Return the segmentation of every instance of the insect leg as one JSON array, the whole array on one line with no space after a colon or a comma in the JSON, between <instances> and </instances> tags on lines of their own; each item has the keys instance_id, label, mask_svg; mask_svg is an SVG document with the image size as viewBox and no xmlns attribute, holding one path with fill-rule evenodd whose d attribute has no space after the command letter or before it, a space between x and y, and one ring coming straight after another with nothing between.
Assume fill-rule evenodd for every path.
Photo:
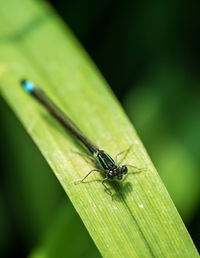
<instances>
[{"instance_id":1,"label":"insect leg","mask_svg":"<svg viewBox=\"0 0 200 258\"><path fill-rule=\"evenodd\" d=\"M111 190L105 185L105 181L109 180L107 179L109 178L104 178L102 181L103 186L104 186L109 193L109 194L111 197L113 201L113 196Z\"/></svg>"},{"instance_id":2,"label":"insect leg","mask_svg":"<svg viewBox=\"0 0 200 258\"><path fill-rule=\"evenodd\" d=\"M85 153L77 152L76 151L73 153L79 154L79 155L87 158L91 160L92 161L97 164L97 162L95 158Z\"/></svg>"},{"instance_id":3,"label":"insect leg","mask_svg":"<svg viewBox=\"0 0 200 258\"><path fill-rule=\"evenodd\" d=\"M135 166L128 164L123 165L125 166L129 166L134 168L138 170L144 170L145 172L146 168L145 167L141 168L139 168Z\"/></svg>"},{"instance_id":4,"label":"insect leg","mask_svg":"<svg viewBox=\"0 0 200 258\"><path fill-rule=\"evenodd\" d=\"M130 149L127 149L119 153L114 157L114 161L117 166L117 160L118 156L119 156L124 153L128 151Z\"/></svg>"},{"instance_id":5,"label":"insect leg","mask_svg":"<svg viewBox=\"0 0 200 258\"><path fill-rule=\"evenodd\" d=\"M106 172L102 170L98 169L93 169L81 180L79 181L82 182L91 174L91 173L95 171L106 174Z\"/></svg>"},{"instance_id":6,"label":"insect leg","mask_svg":"<svg viewBox=\"0 0 200 258\"><path fill-rule=\"evenodd\" d=\"M132 147L132 144L129 148L123 151L118 153L114 158L115 163L117 166L117 160L118 156L119 156L124 153L128 152Z\"/></svg>"}]
</instances>

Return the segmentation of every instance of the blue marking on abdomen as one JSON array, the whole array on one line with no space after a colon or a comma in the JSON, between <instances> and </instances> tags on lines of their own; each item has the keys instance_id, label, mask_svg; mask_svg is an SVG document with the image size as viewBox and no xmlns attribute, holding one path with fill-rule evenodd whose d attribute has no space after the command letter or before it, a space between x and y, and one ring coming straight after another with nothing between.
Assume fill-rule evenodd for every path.
<instances>
[{"instance_id":1,"label":"blue marking on abdomen","mask_svg":"<svg viewBox=\"0 0 200 258\"><path fill-rule=\"evenodd\" d=\"M28 92L32 92L33 91L35 86L33 82L28 80L25 80L23 83L23 85L24 89Z\"/></svg>"}]
</instances>

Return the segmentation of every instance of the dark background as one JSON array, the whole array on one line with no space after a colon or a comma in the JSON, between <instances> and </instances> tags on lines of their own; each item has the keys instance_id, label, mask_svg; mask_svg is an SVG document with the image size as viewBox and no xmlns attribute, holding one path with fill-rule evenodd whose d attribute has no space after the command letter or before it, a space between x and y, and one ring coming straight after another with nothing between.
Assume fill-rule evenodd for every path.
<instances>
[{"instance_id":1,"label":"dark background","mask_svg":"<svg viewBox=\"0 0 200 258\"><path fill-rule=\"evenodd\" d=\"M199 11L199 1L180 0L168 1L101 1L49 1L75 34L103 74L133 123L168 190L196 246L200 250L200 224L199 220L200 210L199 196L200 192L200 101L199 48L200 44L199 35L200 20ZM1 156L0 219L1 223L0 238L1 257L26 256L37 245L49 252L49 257L81 257L85 255L93 257L99 257L98 252L78 216L66 197L64 192L37 149L4 101L0 98L1 138ZM42 179L38 183L37 174ZM71 245L66 245L69 240Z\"/></svg>"}]
</instances>

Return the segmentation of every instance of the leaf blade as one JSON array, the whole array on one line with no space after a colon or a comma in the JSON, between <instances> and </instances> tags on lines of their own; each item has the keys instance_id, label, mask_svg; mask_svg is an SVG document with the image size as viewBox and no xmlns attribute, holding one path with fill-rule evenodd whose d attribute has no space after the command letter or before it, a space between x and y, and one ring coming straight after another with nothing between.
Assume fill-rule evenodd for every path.
<instances>
[{"instance_id":1,"label":"leaf blade","mask_svg":"<svg viewBox=\"0 0 200 258\"><path fill-rule=\"evenodd\" d=\"M9 44L1 44L2 53L1 57L4 71L1 75L1 93L22 122L48 162L68 195L103 256L108 257L145 257L175 255L179 257L197 257L197 253L189 236L168 194L136 133L105 81L72 34L61 22L48 6L34 2L19 0L5 3L10 9L10 13L1 15L2 22L10 31ZM59 125L48 113L43 107L20 89L19 80L25 76L39 83L52 98L80 127L88 136L92 140L104 148L113 156L118 152L122 151L131 145L134 145L125 161L140 167L148 167L147 171L139 174L129 175L124 184L109 184L117 193L113 203L105 192L101 184L93 180L102 179L101 175L92 175L88 183L75 186L74 182L83 177L93 166L70 150L80 151L80 147L74 138ZM18 7L26 9L27 15L18 20L13 18Z\"/></svg>"}]
</instances>

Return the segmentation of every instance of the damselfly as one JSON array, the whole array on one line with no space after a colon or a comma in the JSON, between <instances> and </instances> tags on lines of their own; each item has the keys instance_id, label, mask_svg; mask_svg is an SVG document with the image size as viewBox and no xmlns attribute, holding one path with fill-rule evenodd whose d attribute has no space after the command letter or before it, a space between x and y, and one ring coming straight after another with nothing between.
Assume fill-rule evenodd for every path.
<instances>
[{"instance_id":1,"label":"damselfly","mask_svg":"<svg viewBox=\"0 0 200 258\"><path fill-rule=\"evenodd\" d=\"M21 83L24 89L37 99L41 103L45 106L52 115L66 128L82 142L88 149L91 154L94 161L97 161L101 169L94 168L79 182L83 182L92 172L96 171L101 173L106 176L102 181L103 185L111 196L112 198L112 191L105 185L105 181L114 179L121 180L128 171L127 167L129 166L134 168L138 170L142 170L142 168L138 168L135 166L129 164L121 165L117 165L117 157L126 151L118 153L114 158L114 159L109 156L104 150L101 150L87 138L71 119L51 100L46 94L43 90L36 86L32 81L28 80L22 80Z\"/></svg>"}]
</instances>

